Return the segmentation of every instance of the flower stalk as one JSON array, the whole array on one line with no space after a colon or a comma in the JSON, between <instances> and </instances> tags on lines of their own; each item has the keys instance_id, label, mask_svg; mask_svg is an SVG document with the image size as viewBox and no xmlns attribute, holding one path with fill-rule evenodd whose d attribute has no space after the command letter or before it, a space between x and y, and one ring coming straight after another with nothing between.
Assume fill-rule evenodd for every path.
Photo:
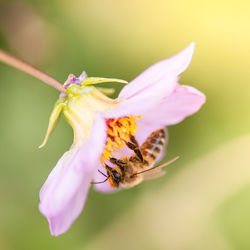
<instances>
[{"instance_id":1,"label":"flower stalk","mask_svg":"<svg viewBox=\"0 0 250 250\"><path fill-rule=\"evenodd\" d=\"M0 62L2 62L29 74L55 88L61 92L65 93L66 91L65 87L59 82L50 76L45 73L42 72L36 68L25 62L15 57L0 49Z\"/></svg>"}]
</instances>

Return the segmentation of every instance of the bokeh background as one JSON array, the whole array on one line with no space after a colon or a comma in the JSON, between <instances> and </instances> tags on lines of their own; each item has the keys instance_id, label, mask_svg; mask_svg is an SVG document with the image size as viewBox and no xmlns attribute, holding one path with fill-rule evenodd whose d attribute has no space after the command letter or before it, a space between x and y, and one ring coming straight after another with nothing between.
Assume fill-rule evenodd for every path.
<instances>
[{"instance_id":1,"label":"bokeh background","mask_svg":"<svg viewBox=\"0 0 250 250\"><path fill-rule=\"evenodd\" d=\"M161 178L143 183L135 188L110 195L99 194L91 189L84 211L68 232L57 238L50 236L46 219L38 211L38 194L40 188L58 159L72 144L72 129L62 118L45 149L37 150L46 131L49 114L58 96L58 91L25 74L2 64L0 66L0 105L1 109L0 136L0 249L8 250L17 249L108 249L139 249L204 250L209 249L228 250L235 249L239 250L250 249L250 58L250 2L245 0L232 1L164 0L136 0L132 1L112 0L81 0L69 1L65 0L21 1L0 0L0 47L34 65L64 83L69 73L79 74L84 70L91 76L113 77L127 80L131 80L148 66L157 61L173 55L183 49L192 41L196 42L195 53L190 67L182 74L180 82L197 88L206 94L207 102L200 111L180 124L168 128L170 136L166 159L180 154L178 162L168 167L168 174ZM121 86L115 85L117 94Z\"/></svg>"}]
</instances>

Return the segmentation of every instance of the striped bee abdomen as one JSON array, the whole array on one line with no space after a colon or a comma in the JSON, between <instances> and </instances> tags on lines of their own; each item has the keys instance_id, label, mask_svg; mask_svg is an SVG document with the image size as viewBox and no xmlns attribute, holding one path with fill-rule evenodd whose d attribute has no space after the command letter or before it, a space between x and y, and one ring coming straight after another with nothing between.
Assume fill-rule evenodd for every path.
<instances>
[{"instance_id":1,"label":"striped bee abdomen","mask_svg":"<svg viewBox=\"0 0 250 250\"><path fill-rule=\"evenodd\" d=\"M163 149L166 142L166 133L164 129L160 129L151 133L147 138L140 148L144 161L150 165L157 159L157 157L159 154Z\"/></svg>"}]
</instances>

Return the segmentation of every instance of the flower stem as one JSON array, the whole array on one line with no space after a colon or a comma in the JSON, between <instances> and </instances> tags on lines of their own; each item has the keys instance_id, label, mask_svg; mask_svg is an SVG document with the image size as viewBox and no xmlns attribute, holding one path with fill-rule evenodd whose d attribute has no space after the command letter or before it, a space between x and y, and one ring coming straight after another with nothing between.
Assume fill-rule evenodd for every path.
<instances>
[{"instance_id":1,"label":"flower stem","mask_svg":"<svg viewBox=\"0 0 250 250\"><path fill-rule=\"evenodd\" d=\"M56 80L45 73L42 72L34 67L23 61L7 53L0 49L0 61L27 73L35 77L48 84L57 89L61 92L65 93L67 91L66 90L62 84Z\"/></svg>"}]
</instances>

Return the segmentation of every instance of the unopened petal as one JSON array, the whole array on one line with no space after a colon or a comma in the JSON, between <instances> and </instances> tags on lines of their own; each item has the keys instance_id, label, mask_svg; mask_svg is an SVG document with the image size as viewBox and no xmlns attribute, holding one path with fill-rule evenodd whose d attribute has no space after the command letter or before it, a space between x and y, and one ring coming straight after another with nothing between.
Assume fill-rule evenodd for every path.
<instances>
[{"instance_id":1,"label":"unopened petal","mask_svg":"<svg viewBox=\"0 0 250 250\"><path fill-rule=\"evenodd\" d=\"M77 78L73 79L72 83L76 83L76 84L80 85L80 82L81 84L84 80L85 79L87 78L87 75L85 71L83 71L81 75Z\"/></svg>"},{"instance_id":2,"label":"unopened petal","mask_svg":"<svg viewBox=\"0 0 250 250\"><path fill-rule=\"evenodd\" d=\"M68 230L68 229L80 213L84 205L90 185L92 179L97 168L100 157L104 147L106 134L104 120L98 116L92 129L90 137L83 146L75 145L70 151L66 152L58 162L56 166L52 171L42 188L40 192L40 202L39 207L40 211L48 220L50 227L51 234L56 236L63 233Z\"/></svg>"},{"instance_id":3,"label":"unopened petal","mask_svg":"<svg viewBox=\"0 0 250 250\"><path fill-rule=\"evenodd\" d=\"M194 50L194 43L192 43L182 51L176 55L170 58L158 62L151 66L138 76L136 78L123 88L119 95L119 99L127 99L136 94L143 89L149 85L154 84L161 80L167 79L172 76L176 77L183 72L187 68L191 61ZM166 81L166 88L168 87L167 84L171 83L170 81Z\"/></svg>"}]
</instances>

